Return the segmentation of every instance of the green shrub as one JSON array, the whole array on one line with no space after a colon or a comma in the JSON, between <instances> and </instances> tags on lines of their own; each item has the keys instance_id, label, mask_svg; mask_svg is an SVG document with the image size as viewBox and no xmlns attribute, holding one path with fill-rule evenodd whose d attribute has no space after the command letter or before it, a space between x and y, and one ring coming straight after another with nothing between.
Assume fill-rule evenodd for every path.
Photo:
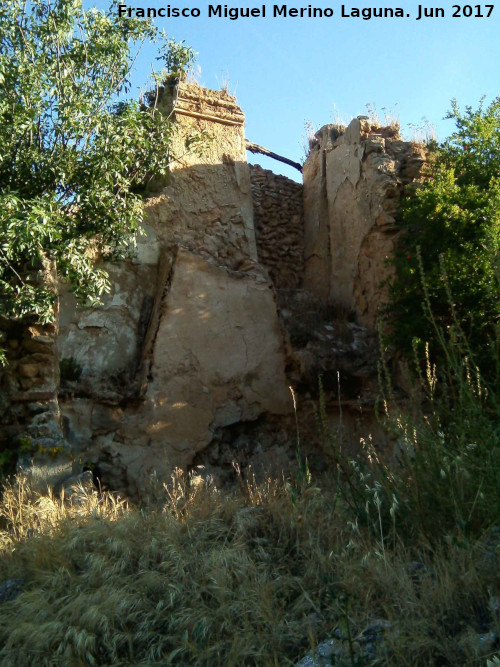
<instances>
[{"instance_id":1,"label":"green shrub","mask_svg":"<svg viewBox=\"0 0 500 667\"><path fill-rule=\"evenodd\" d=\"M440 367L431 361L429 344L425 345L424 357L420 358L415 346L414 397L402 402L395 399L389 370L382 361L380 380L382 395L380 417L389 435L388 442L395 444L394 451L387 447L384 454L376 448L369 435L363 441L364 449L355 460L343 453L338 437L327 432L324 407L320 406L320 424L323 443L330 447L337 475L333 484L351 512L353 521L367 526L380 540L382 547L394 541L410 545L424 540L427 544L439 544L444 538L464 543L479 538L489 528L497 523L500 509L500 394L496 386L486 386L479 369L463 351L469 345L455 321L450 334L444 334L437 328L427 297L425 307L435 328L436 349L440 351ZM456 344L456 335L463 337L462 347Z\"/></svg>"},{"instance_id":2,"label":"green shrub","mask_svg":"<svg viewBox=\"0 0 500 667\"><path fill-rule=\"evenodd\" d=\"M485 108L482 102L476 111L468 107L462 113L454 100L447 117L455 120L457 129L443 145L431 152L427 180L405 201L402 212L404 233L394 258L396 276L391 285L388 313L393 329L392 343L409 354L412 340L429 341L432 355L439 351L434 324L449 333L455 321L463 332L479 366L491 378L496 370L494 345L500 314L499 286L500 268L499 257L500 235L500 96ZM421 268L424 272L434 323L422 307L424 297ZM421 255L421 267L419 267L418 247Z\"/></svg>"},{"instance_id":3,"label":"green shrub","mask_svg":"<svg viewBox=\"0 0 500 667\"><path fill-rule=\"evenodd\" d=\"M52 321L58 280L63 279L81 300L93 302L109 287L106 271L94 262L96 255L118 259L130 253L130 242L138 231L143 214L143 201L134 191L152 175L165 175L171 158L169 152L173 124L161 116L154 103L147 105L123 98L130 90L130 73L135 59L134 44L160 41L160 58L166 66L152 75L155 87L161 85L168 76L178 77L181 70L189 65L194 55L192 49L168 40L147 20L123 17L118 20L113 5L107 11L83 10L81 0L37 0L27 3L22 0L3 0L0 9L0 236L0 314L10 318L21 318L34 315L42 322Z\"/></svg>"}]
</instances>

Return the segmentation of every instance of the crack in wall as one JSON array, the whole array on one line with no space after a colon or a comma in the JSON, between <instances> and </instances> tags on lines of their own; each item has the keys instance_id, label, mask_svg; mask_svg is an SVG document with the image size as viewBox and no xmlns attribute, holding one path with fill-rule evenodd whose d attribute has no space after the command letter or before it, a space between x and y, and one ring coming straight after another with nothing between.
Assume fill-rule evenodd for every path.
<instances>
[{"instance_id":1,"label":"crack in wall","mask_svg":"<svg viewBox=\"0 0 500 667\"><path fill-rule=\"evenodd\" d=\"M148 384L153 381L153 359L156 342L160 327L161 322L164 317L167 310L167 299L173 280L178 251L178 247L174 247L173 254L171 260L166 256L166 252L162 253L159 263L158 268L157 291L146 335L144 339L143 352L142 359L138 375L142 375L142 379L140 383L140 395L144 395L147 389Z\"/></svg>"}]
</instances>

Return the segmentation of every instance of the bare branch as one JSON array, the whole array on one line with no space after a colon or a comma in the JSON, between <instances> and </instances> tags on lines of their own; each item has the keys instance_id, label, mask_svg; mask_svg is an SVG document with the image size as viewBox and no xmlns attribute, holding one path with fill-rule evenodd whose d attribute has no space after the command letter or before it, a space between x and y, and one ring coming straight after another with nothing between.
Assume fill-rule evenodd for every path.
<instances>
[{"instance_id":1,"label":"bare branch","mask_svg":"<svg viewBox=\"0 0 500 667\"><path fill-rule=\"evenodd\" d=\"M286 164L295 168L302 173L302 165L287 158L279 155L263 147L251 142L248 140L246 140L246 149L253 153L259 153Z\"/></svg>"}]
</instances>

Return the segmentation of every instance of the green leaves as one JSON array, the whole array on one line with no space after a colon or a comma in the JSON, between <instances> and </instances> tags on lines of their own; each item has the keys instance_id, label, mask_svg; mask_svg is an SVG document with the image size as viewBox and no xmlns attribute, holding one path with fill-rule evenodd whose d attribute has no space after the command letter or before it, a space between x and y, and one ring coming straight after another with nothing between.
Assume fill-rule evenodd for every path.
<instances>
[{"instance_id":1,"label":"green leaves","mask_svg":"<svg viewBox=\"0 0 500 667\"><path fill-rule=\"evenodd\" d=\"M403 223L407 231L402 237L395 259L396 277L391 286L391 302L388 310L394 326L394 343L408 351L412 337L433 342L436 324L446 333L458 325L466 336L477 361L487 373L491 372L491 354L500 321L499 265L500 247L500 98L496 98L486 109L482 101L477 111L468 106L463 114L454 100L448 118L455 119L457 130L431 157L429 180L406 201L403 210ZM432 318L421 309L426 288L432 312ZM421 255L421 267L418 258L418 247Z\"/></svg>"},{"instance_id":2,"label":"green leaves","mask_svg":"<svg viewBox=\"0 0 500 667\"><path fill-rule=\"evenodd\" d=\"M191 63L193 52L185 46L171 42L147 20L126 17L118 20L112 5L106 13L95 9L84 11L80 0L34 0L28 5L20 0L3 0L0 10L0 82L2 89L0 100L0 313L9 317L37 316L46 321L51 320L57 280L48 281L49 272L65 279L80 299L94 301L107 287L106 273L94 265L95 256L125 257L130 238L137 230L143 214L142 199L132 192L152 174L164 174L168 168L171 127L153 105L145 106L124 98L130 87L130 72L135 56L135 48L148 40L157 41L167 68L154 75L160 80L170 74L176 75Z\"/></svg>"},{"instance_id":3,"label":"green leaves","mask_svg":"<svg viewBox=\"0 0 500 667\"><path fill-rule=\"evenodd\" d=\"M177 43L173 40L169 39L163 34L165 41L161 48L161 56L158 57L158 60L163 60L166 68L170 75L176 78L181 78L188 68L194 59L195 55L195 51L183 43L185 42Z\"/></svg>"}]
</instances>

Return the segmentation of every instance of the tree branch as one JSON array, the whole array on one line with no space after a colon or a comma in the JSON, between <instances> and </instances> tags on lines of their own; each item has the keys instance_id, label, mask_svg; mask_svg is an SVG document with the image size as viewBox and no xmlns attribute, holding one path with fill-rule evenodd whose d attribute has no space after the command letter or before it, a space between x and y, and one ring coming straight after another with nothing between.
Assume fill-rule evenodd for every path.
<instances>
[{"instance_id":1,"label":"tree branch","mask_svg":"<svg viewBox=\"0 0 500 667\"><path fill-rule=\"evenodd\" d=\"M293 167L302 172L302 165L289 159L279 155L263 147L246 140L246 149L253 153L257 153L265 155L271 158L289 165Z\"/></svg>"}]
</instances>

